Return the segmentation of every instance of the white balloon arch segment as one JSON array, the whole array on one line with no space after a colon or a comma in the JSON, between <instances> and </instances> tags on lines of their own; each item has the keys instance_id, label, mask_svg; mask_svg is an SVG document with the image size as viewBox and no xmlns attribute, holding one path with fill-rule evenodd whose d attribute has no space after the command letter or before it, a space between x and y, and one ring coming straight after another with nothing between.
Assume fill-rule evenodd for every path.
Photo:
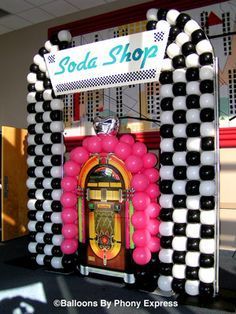
<instances>
[{"instance_id":1,"label":"white balloon arch segment","mask_svg":"<svg viewBox=\"0 0 236 314\"><path fill-rule=\"evenodd\" d=\"M155 280L160 290L167 292L185 293L192 296L215 296L218 292L218 283L219 221L218 212L219 204L218 127L217 104L217 68L211 44L201 27L188 15L175 10L151 9L147 13L147 30L155 29L159 20L166 20L170 27L169 38L160 76L160 97L161 119L160 134L161 138L160 149L160 188L161 194L159 201L161 208L159 218L160 222L159 233L161 247L156 262ZM28 213L29 221L28 225L30 242L28 247L32 260L39 265L56 269L76 267L76 254L63 254L61 247L63 240L63 226L61 198L61 183L65 150L63 140L63 101L54 94L44 59L44 54L70 47L71 37L69 31L61 31L47 42L34 57L27 77L28 85L27 106L28 114L28 176L27 185L29 189ZM68 219L75 219L76 215Z\"/></svg>"}]
</instances>

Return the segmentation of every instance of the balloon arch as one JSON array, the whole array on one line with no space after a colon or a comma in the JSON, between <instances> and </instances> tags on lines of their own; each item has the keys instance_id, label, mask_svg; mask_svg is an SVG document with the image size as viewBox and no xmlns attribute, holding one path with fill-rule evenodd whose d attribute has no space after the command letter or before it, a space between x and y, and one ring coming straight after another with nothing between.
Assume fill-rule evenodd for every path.
<instances>
[{"instance_id":1,"label":"balloon arch","mask_svg":"<svg viewBox=\"0 0 236 314\"><path fill-rule=\"evenodd\" d=\"M155 182L159 179L159 174L155 169L156 157L147 151L145 145L134 141L131 135L124 135L119 139L115 137L91 137L85 140L82 145L71 152L70 160L65 163L63 176L63 168L65 148L63 142L63 101L54 95L44 59L44 54L70 47L71 36L68 31L61 31L43 46L34 57L27 77L28 85L27 105L28 115L28 178L27 183L29 199L28 203L29 229L30 242L28 247L33 261L40 265L57 269L75 269L78 263L78 239L79 225L77 209L77 179L81 169L90 157L102 152L115 154L125 166L127 171L133 175L131 182L134 195L131 204L135 208L131 220L131 225L137 231L131 229L134 246L130 246L136 282L140 287L154 290L158 284L159 290L194 295L212 296L218 294L218 206L219 202L218 179L218 135L216 67L211 44L198 24L188 15L175 10L151 9L147 13L147 30L155 29L158 20L166 20L170 27L169 39L159 81L161 85L160 90L161 123L160 132L161 138L160 151L160 198L158 187ZM144 163L145 158L151 163L145 168Z\"/></svg>"}]
</instances>

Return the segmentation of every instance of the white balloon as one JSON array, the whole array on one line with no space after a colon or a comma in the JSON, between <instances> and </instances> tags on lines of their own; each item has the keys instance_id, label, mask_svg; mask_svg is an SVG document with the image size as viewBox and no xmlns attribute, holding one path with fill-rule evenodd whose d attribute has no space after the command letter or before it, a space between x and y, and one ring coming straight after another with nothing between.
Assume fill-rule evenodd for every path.
<instances>
[{"instance_id":1,"label":"white balloon","mask_svg":"<svg viewBox=\"0 0 236 314\"><path fill-rule=\"evenodd\" d=\"M187 178L190 180L198 180L200 179L199 172L200 167L198 166L190 166L188 167L187 168Z\"/></svg>"},{"instance_id":2,"label":"white balloon","mask_svg":"<svg viewBox=\"0 0 236 314\"><path fill-rule=\"evenodd\" d=\"M172 10L169 10L166 16L166 19L169 24L174 25L175 25L176 21L176 20L178 17L180 13L180 12L174 9L170 9Z\"/></svg>"},{"instance_id":3,"label":"white balloon","mask_svg":"<svg viewBox=\"0 0 236 314\"><path fill-rule=\"evenodd\" d=\"M186 200L186 207L191 210L196 210L200 208L200 196L188 196Z\"/></svg>"},{"instance_id":4,"label":"white balloon","mask_svg":"<svg viewBox=\"0 0 236 314\"><path fill-rule=\"evenodd\" d=\"M178 97L174 97L173 102L173 109L176 110L183 110L187 109L186 104L186 97L184 96L176 96Z\"/></svg>"},{"instance_id":5,"label":"white balloon","mask_svg":"<svg viewBox=\"0 0 236 314\"><path fill-rule=\"evenodd\" d=\"M201 139L197 137L193 137L195 138L188 138L187 140L186 147L187 145L187 150L190 151L200 151L201 149Z\"/></svg>"},{"instance_id":6,"label":"white balloon","mask_svg":"<svg viewBox=\"0 0 236 314\"><path fill-rule=\"evenodd\" d=\"M199 280L205 283L209 284L214 282L215 278L215 270L212 266L212 268L200 268L199 271Z\"/></svg>"},{"instance_id":7,"label":"white balloon","mask_svg":"<svg viewBox=\"0 0 236 314\"><path fill-rule=\"evenodd\" d=\"M37 243L44 243L44 239L45 233L41 232L37 232L39 233L36 233L36 235L35 239Z\"/></svg>"},{"instance_id":8,"label":"white balloon","mask_svg":"<svg viewBox=\"0 0 236 314\"><path fill-rule=\"evenodd\" d=\"M61 155L65 152L65 148L64 144L53 144L52 147L52 154L57 155Z\"/></svg>"},{"instance_id":9,"label":"white balloon","mask_svg":"<svg viewBox=\"0 0 236 314\"><path fill-rule=\"evenodd\" d=\"M52 188L51 184L52 180L52 178L46 178L42 181L44 182L42 183L44 188L47 189L51 189Z\"/></svg>"},{"instance_id":10,"label":"white balloon","mask_svg":"<svg viewBox=\"0 0 236 314\"><path fill-rule=\"evenodd\" d=\"M186 160L186 152L177 152L173 154L173 164L176 166L185 166L187 165Z\"/></svg>"},{"instance_id":11,"label":"white balloon","mask_svg":"<svg viewBox=\"0 0 236 314\"><path fill-rule=\"evenodd\" d=\"M62 190L56 189L58 190L54 190L52 191L52 195L51 195L53 200L58 200L59 201L61 197L62 193Z\"/></svg>"},{"instance_id":12,"label":"white balloon","mask_svg":"<svg viewBox=\"0 0 236 314\"><path fill-rule=\"evenodd\" d=\"M61 178L62 176L63 171L62 167L58 166L54 166L56 167L52 167L51 170L51 176L54 178Z\"/></svg>"},{"instance_id":13,"label":"white balloon","mask_svg":"<svg viewBox=\"0 0 236 314\"><path fill-rule=\"evenodd\" d=\"M48 40L47 40L44 45L44 46L48 51L49 53L51 51L52 43Z\"/></svg>"},{"instance_id":14,"label":"white balloon","mask_svg":"<svg viewBox=\"0 0 236 314\"><path fill-rule=\"evenodd\" d=\"M175 236L172 241L172 248L177 251L186 251L187 247L187 237L181 236Z\"/></svg>"},{"instance_id":15,"label":"white balloon","mask_svg":"<svg viewBox=\"0 0 236 314\"><path fill-rule=\"evenodd\" d=\"M173 222L178 223L186 223L187 221L187 209L176 209L173 211L172 220L173 218Z\"/></svg>"},{"instance_id":16,"label":"white balloon","mask_svg":"<svg viewBox=\"0 0 236 314\"><path fill-rule=\"evenodd\" d=\"M188 136L186 134L186 124L177 124L175 125L174 125L173 129L173 133L174 137L184 137Z\"/></svg>"},{"instance_id":17,"label":"white balloon","mask_svg":"<svg viewBox=\"0 0 236 314\"><path fill-rule=\"evenodd\" d=\"M177 44L173 43L171 43L167 48L166 50L167 54L170 58L172 58L176 56L181 54L181 50L179 46Z\"/></svg>"},{"instance_id":18,"label":"white balloon","mask_svg":"<svg viewBox=\"0 0 236 314\"><path fill-rule=\"evenodd\" d=\"M160 144L160 148L162 152L173 152L174 150L173 143L173 139L167 138L163 138L165 139L162 139Z\"/></svg>"},{"instance_id":19,"label":"white balloon","mask_svg":"<svg viewBox=\"0 0 236 314\"><path fill-rule=\"evenodd\" d=\"M173 222L161 222L159 228L159 233L163 236L169 236L173 235L173 224L174 226Z\"/></svg>"},{"instance_id":20,"label":"white balloon","mask_svg":"<svg viewBox=\"0 0 236 314\"><path fill-rule=\"evenodd\" d=\"M216 219L216 214L215 210L201 210L200 217L200 222L203 224L211 225L215 225Z\"/></svg>"},{"instance_id":21,"label":"white balloon","mask_svg":"<svg viewBox=\"0 0 236 314\"><path fill-rule=\"evenodd\" d=\"M36 253L37 251L36 252L36 247L38 243L36 242L30 242L28 245L28 251L31 253Z\"/></svg>"},{"instance_id":22,"label":"white balloon","mask_svg":"<svg viewBox=\"0 0 236 314\"><path fill-rule=\"evenodd\" d=\"M51 132L62 132L64 129L64 123L60 121L53 121L52 123L51 121L50 128Z\"/></svg>"},{"instance_id":23,"label":"white balloon","mask_svg":"<svg viewBox=\"0 0 236 314\"><path fill-rule=\"evenodd\" d=\"M200 68L199 75L201 80L212 80L214 77L214 70L213 66L209 65L205 65Z\"/></svg>"},{"instance_id":24,"label":"white balloon","mask_svg":"<svg viewBox=\"0 0 236 314\"><path fill-rule=\"evenodd\" d=\"M36 220L39 221L44 221L44 216L43 218L44 212L45 211L37 211L36 216Z\"/></svg>"},{"instance_id":25,"label":"white balloon","mask_svg":"<svg viewBox=\"0 0 236 314\"><path fill-rule=\"evenodd\" d=\"M159 258L161 262L166 263L171 263L173 262L172 258L173 254L173 250L171 249L161 249L159 253Z\"/></svg>"},{"instance_id":26,"label":"white balloon","mask_svg":"<svg viewBox=\"0 0 236 314\"><path fill-rule=\"evenodd\" d=\"M35 83L35 87L36 91L43 91L44 90L43 81L39 81L39 80Z\"/></svg>"},{"instance_id":27,"label":"white balloon","mask_svg":"<svg viewBox=\"0 0 236 314\"><path fill-rule=\"evenodd\" d=\"M43 128L43 124L41 123L37 123L35 126L35 132L38 134L44 133Z\"/></svg>"},{"instance_id":28,"label":"white balloon","mask_svg":"<svg viewBox=\"0 0 236 314\"><path fill-rule=\"evenodd\" d=\"M46 244L44 248L44 253L47 255L52 255L52 251L53 245L49 244Z\"/></svg>"},{"instance_id":29,"label":"white balloon","mask_svg":"<svg viewBox=\"0 0 236 314\"><path fill-rule=\"evenodd\" d=\"M33 135L28 135L27 137L27 141L28 145L35 145L35 136Z\"/></svg>"},{"instance_id":30,"label":"white balloon","mask_svg":"<svg viewBox=\"0 0 236 314\"><path fill-rule=\"evenodd\" d=\"M146 14L146 17L148 21L157 21L157 14L158 10L154 8L152 8L148 10Z\"/></svg>"},{"instance_id":31,"label":"white balloon","mask_svg":"<svg viewBox=\"0 0 236 314\"><path fill-rule=\"evenodd\" d=\"M199 261L200 253L198 252L187 252L186 254L185 261L187 266L194 267L198 267L199 265Z\"/></svg>"},{"instance_id":32,"label":"white balloon","mask_svg":"<svg viewBox=\"0 0 236 314\"><path fill-rule=\"evenodd\" d=\"M28 189L34 189L35 187L35 182L36 178L28 178L26 182L26 185Z\"/></svg>"},{"instance_id":33,"label":"white balloon","mask_svg":"<svg viewBox=\"0 0 236 314\"><path fill-rule=\"evenodd\" d=\"M50 116L51 112L47 111L48 112L44 112L43 115L43 121L46 122L51 122L52 120Z\"/></svg>"},{"instance_id":34,"label":"white balloon","mask_svg":"<svg viewBox=\"0 0 236 314\"><path fill-rule=\"evenodd\" d=\"M52 240L53 245L60 246L63 240L63 236L61 235L53 235Z\"/></svg>"},{"instance_id":35,"label":"white balloon","mask_svg":"<svg viewBox=\"0 0 236 314\"><path fill-rule=\"evenodd\" d=\"M54 223L62 223L61 213L59 212L53 212L51 216L51 221Z\"/></svg>"},{"instance_id":36,"label":"white balloon","mask_svg":"<svg viewBox=\"0 0 236 314\"><path fill-rule=\"evenodd\" d=\"M199 109L189 109L186 113L186 119L188 123L199 123L201 122L200 117L200 113Z\"/></svg>"},{"instance_id":37,"label":"white balloon","mask_svg":"<svg viewBox=\"0 0 236 314\"><path fill-rule=\"evenodd\" d=\"M214 108L215 106L215 100L214 95L207 93L200 95L200 101L199 99L200 107L203 108Z\"/></svg>"},{"instance_id":38,"label":"white balloon","mask_svg":"<svg viewBox=\"0 0 236 314\"><path fill-rule=\"evenodd\" d=\"M57 52L59 50L59 46L57 45L52 45L50 51L52 53Z\"/></svg>"},{"instance_id":39,"label":"white balloon","mask_svg":"<svg viewBox=\"0 0 236 314\"><path fill-rule=\"evenodd\" d=\"M201 195L206 196L211 196L215 194L216 190L215 182L213 181L202 181L200 184L200 186L199 191Z\"/></svg>"},{"instance_id":40,"label":"white balloon","mask_svg":"<svg viewBox=\"0 0 236 314\"><path fill-rule=\"evenodd\" d=\"M44 61L43 57L38 54L36 54L33 58L34 63L39 66L41 63L44 63Z\"/></svg>"},{"instance_id":41,"label":"white balloon","mask_svg":"<svg viewBox=\"0 0 236 314\"><path fill-rule=\"evenodd\" d=\"M174 96L172 90L173 85L171 84L163 84L165 85L161 85L160 88L160 97L163 98L168 97L172 97Z\"/></svg>"},{"instance_id":42,"label":"white balloon","mask_svg":"<svg viewBox=\"0 0 236 314\"><path fill-rule=\"evenodd\" d=\"M36 225L37 221L29 221L28 224L28 230L31 232L35 232L36 230Z\"/></svg>"},{"instance_id":43,"label":"white balloon","mask_svg":"<svg viewBox=\"0 0 236 314\"><path fill-rule=\"evenodd\" d=\"M199 238L200 236L200 234L201 224L197 223L188 223L186 227L186 236L192 238Z\"/></svg>"},{"instance_id":44,"label":"white balloon","mask_svg":"<svg viewBox=\"0 0 236 314\"><path fill-rule=\"evenodd\" d=\"M172 289L171 285L172 283L173 277L171 276L165 276L161 275L158 279L158 288L159 286L160 290L165 291L171 291Z\"/></svg>"},{"instance_id":45,"label":"white balloon","mask_svg":"<svg viewBox=\"0 0 236 314\"><path fill-rule=\"evenodd\" d=\"M200 247L199 245L200 251L201 253L208 254L213 254L215 251L215 240L213 239L201 239L200 242Z\"/></svg>"},{"instance_id":46,"label":"white balloon","mask_svg":"<svg viewBox=\"0 0 236 314\"><path fill-rule=\"evenodd\" d=\"M40 63L39 67L40 71L45 72L47 71L46 63L45 62L41 62L43 63Z\"/></svg>"},{"instance_id":47,"label":"white balloon","mask_svg":"<svg viewBox=\"0 0 236 314\"><path fill-rule=\"evenodd\" d=\"M185 292L190 295L193 296L195 296L199 294L199 286L200 282L197 280L187 280L185 283Z\"/></svg>"},{"instance_id":48,"label":"white balloon","mask_svg":"<svg viewBox=\"0 0 236 314\"><path fill-rule=\"evenodd\" d=\"M38 112L43 112L44 111L43 106L43 102L36 102L35 107L35 111Z\"/></svg>"},{"instance_id":49,"label":"white balloon","mask_svg":"<svg viewBox=\"0 0 236 314\"><path fill-rule=\"evenodd\" d=\"M172 59L168 58L164 58L162 62L162 66L161 69L163 71L171 71L173 70Z\"/></svg>"},{"instance_id":50,"label":"white balloon","mask_svg":"<svg viewBox=\"0 0 236 314\"><path fill-rule=\"evenodd\" d=\"M37 77L36 73L34 73L30 72L27 76L27 82L30 84L35 84L37 81Z\"/></svg>"},{"instance_id":51,"label":"white balloon","mask_svg":"<svg viewBox=\"0 0 236 314\"><path fill-rule=\"evenodd\" d=\"M50 103L50 105L53 111L54 110L63 110L64 106L64 104L62 100L60 99L53 99Z\"/></svg>"},{"instance_id":52,"label":"white balloon","mask_svg":"<svg viewBox=\"0 0 236 314\"><path fill-rule=\"evenodd\" d=\"M38 155L43 155L43 145L36 145L35 150L35 154Z\"/></svg>"},{"instance_id":53,"label":"white balloon","mask_svg":"<svg viewBox=\"0 0 236 314\"><path fill-rule=\"evenodd\" d=\"M35 114L28 114L27 117L27 123L30 124L35 124L36 123L35 118Z\"/></svg>"},{"instance_id":54,"label":"white balloon","mask_svg":"<svg viewBox=\"0 0 236 314\"><path fill-rule=\"evenodd\" d=\"M161 166L160 171L159 169L160 176L162 179L167 180L172 180L174 179L173 172L174 167L172 166Z\"/></svg>"},{"instance_id":55,"label":"white balloon","mask_svg":"<svg viewBox=\"0 0 236 314\"><path fill-rule=\"evenodd\" d=\"M177 70L173 71L173 81L176 82L186 82L186 70L184 69L175 69ZM179 52L177 55L181 54L181 52ZM176 44L174 45L178 47ZM177 97L182 97L180 96L179 96ZM180 50L180 48L178 49Z\"/></svg>"},{"instance_id":56,"label":"white balloon","mask_svg":"<svg viewBox=\"0 0 236 314\"><path fill-rule=\"evenodd\" d=\"M214 123L210 122L204 122L206 123L201 123L200 128L200 133L202 137L211 137L215 135L215 128Z\"/></svg>"},{"instance_id":57,"label":"white balloon","mask_svg":"<svg viewBox=\"0 0 236 314\"><path fill-rule=\"evenodd\" d=\"M185 59L186 66L189 68L190 67L199 67L200 63L199 65L199 56L195 53L191 53L193 54L188 55Z\"/></svg>"},{"instance_id":58,"label":"white balloon","mask_svg":"<svg viewBox=\"0 0 236 314\"><path fill-rule=\"evenodd\" d=\"M44 176L43 173L44 167L36 167L35 170L35 176L38 177L43 177Z\"/></svg>"},{"instance_id":59,"label":"white balloon","mask_svg":"<svg viewBox=\"0 0 236 314\"><path fill-rule=\"evenodd\" d=\"M43 209L46 211L52 211L51 204L52 206L52 201L50 200L45 200L43 203Z\"/></svg>"},{"instance_id":60,"label":"white balloon","mask_svg":"<svg viewBox=\"0 0 236 314\"><path fill-rule=\"evenodd\" d=\"M201 29L197 22L191 19L192 20L190 20L185 24L184 29L185 33L189 35L190 37L191 35L195 30L200 29Z\"/></svg>"},{"instance_id":61,"label":"white balloon","mask_svg":"<svg viewBox=\"0 0 236 314\"><path fill-rule=\"evenodd\" d=\"M43 254L38 254L36 257L36 263L39 265L44 265L44 259L45 255Z\"/></svg>"},{"instance_id":62,"label":"white balloon","mask_svg":"<svg viewBox=\"0 0 236 314\"><path fill-rule=\"evenodd\" d=\"M35 166L35 162L34 159L35 161L35 156L28 156L27 159L27 163L28 167L34 167Z\"/></svg>"},{"instance_id":63,"label":"white balloon","mask_svg":"<svg viewBox=\"0 0 236 314\"><path fill-rule=\"evenodd\" d=\"M51 138L51 134L49 133L50 134L46 133L44 135L43 133L42 140L44 144L52 144Z\"/></svg>"},{"instance_id":64,"label":"white balloon","mask_svg":"<svg viewBox=\"0 0 236 314\"><path fill-rule=\"evenodd\" d=\"M182 32L177 35L175 40L178 46L179 45L181 48L183 44L190 41L191 40L190 36L185 33L186 32Z\"/></svg>"},{"instance_id":65,"label":"white balloon","mask_svg":"<svg viewBox=\"0 0 236 314\"><path fill-rule=\"evenodd\" d=\"M29 199L27 203L27 208L30 210L35 210L36 208L35 209L35 204L37 200L35 199Z\"/></svg>"},{"instance_id":66,"label":"white balloon","mask_svg":"<svg viewBox=\"0 0 236 314\"><path fill-rule=\"evenodd\" d=\"M51 261L51 264L53 268L58 269L59 269L63 268L62 263L62 257L53 257Z\"/></svg>"},{"instance_id":67,"label":"white balloon","mask_svg":"<svg viewBox=\"0 0 236 314\"><path fill-rule=\"evenodd\" d=\"M44 190L42 189L38 189L37 191L36 189L35 198L38 200L43 200L44 198L43 194Z\"/></svg>"},{"instance_id":68,"label":"white balloon","mask_svg":"<svg viewBox=\"0 0 236 314\"><path fill-rule=\"evenodd\" d=\"M35 99L36 95L36 92L29 92L27 95L27 103L35 103L36 101L36 97Z\"/></svg>"},{"instance_id":69,"label":"white balloon","mask_svg":"<svg viewBox=\"0 0 236 314\"><path fill-rule=\"evenodd\" d=\"M186 181L180 180L176 180L178 181L174 181L172 186L172 190L174 194L178 195L182 195L186 194L185 189L186 185Z\"/></svg>"},{"instance_id":70,"label":"white balloon","mask_svg":"<svg viewBox=\"0 0 236 314\"><path fill-rule=\"evenodd\" d=\"M59 31L57 35L59 40L59 41L63 42L61 41L71 42L72 38L72 37L69 31L67 30L63 30Z\"/></svg>"},{"instance_id":71,"label":"white balloon","mask_svg":"<svg viewBox=\"0 0 236 314\"><path fill-rule=\"evenodd\" d=\"M185 273L186 269L186 265L178 264L174 264L172 270L173 277L179 279L185 279L186 277Z\"/></svg>"},{"instance_id":72,"label":"white balloon","mask_svg":"<svg viewBox=\"0 0 236 314\"><path fill-rule=\"evenodd\" d=\"M214 165L215 163L215 152L211 151L204 151L203 153L202 151L201 158L201 164L204 165Z\"/></svg>"},{"instance_id":73,"label":"white balloon","mask_svg":"<svg viewBox=\"0 0 236 314\"><path fill-rule=\"evenodd\" d=\"M52 90L50 89L46 89L45 91L44 89L43 96L43 97L45 101L49 101L53 99L52 94Z\"/></svg>"},{"instance_id":74,"label":"white balloon","mask_svg":"<svg viewBox=\"0 0 236 314\"><path fill-rule=\"evenodd\" d=\"M197 43L196 48L196 50L199 55L203 53L210 52L211 52L212 54L213 50L212 46L209 40L205 39Z\"/></svg>"},{"instance_id":75,"label":"white balloon","mask_svg":"<svg viewBox=\"0 0 236 314\"><path fill-rule=\"evenodd\" d=\"M44 224L43 229L45 233L52 233L52 223L47 222L47 223Z\"/></svg>"},{"instance_id":76,"label":"white balloon","mask_svg":"<svg viewBox=\"0 0 236 314\"><path fill-rule=\"evenodd\" d=\"M44 156L43 159L43 165L46 166L52 166L51 160L52 156Z\"/></svg>"},{"instance_id":77,"label":"white balloon","mask_svg":"<svg viewBox=\"0 0 236 314\"><path fill-rule=\"evenodd\" d=\"M190 81L192 82L188 82L186 85L186 91L187 95L191 95L193 94L197 95L201 95L200 88L199 89L200 83L197 81Z\"/></svg>"},{"instance_id":78,"label":"white balloon","mask_svg":"<svg viewBox=\"0 0 236 314\"><path fill-rule=\"evenodd\" d=\"M172 204L173 195L166 195L162 194L159 199L159 204L160 202L161 207L166 208L172 208L173 205Z\"/></svg>"}]
</instances>

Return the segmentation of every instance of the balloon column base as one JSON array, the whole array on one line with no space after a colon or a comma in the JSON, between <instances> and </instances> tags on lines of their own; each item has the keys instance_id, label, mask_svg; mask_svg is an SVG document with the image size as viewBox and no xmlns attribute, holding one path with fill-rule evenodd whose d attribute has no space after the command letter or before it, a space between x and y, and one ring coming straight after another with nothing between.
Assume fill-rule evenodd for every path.
<instances>
[{"instance_id":1,"label":"balloon column base","mask_svg":"<svg viewBox=\"0 0 236 314\"><path fill-rule=\"evenodd\" d=\"M175 296L175 293L172 291L163 291L158 288L156 289L151 293L153 294L165 297L171 297Z\"/></svg>"},{"instance_id":2,"label":"balloon column base","mask_svg":"<svg viewBox=\"0 0 236 314\"><path fill-rule=\"evenodd\" d=\"M204 308L215 310L233 312L235 312L236 308L236 292L231 290L222 289L221 288L218 296L214 297L205 296L207 297L198 296L180 295L177 298L177 300L179 305L189 305Z\"/></svg>"}]
</instances>

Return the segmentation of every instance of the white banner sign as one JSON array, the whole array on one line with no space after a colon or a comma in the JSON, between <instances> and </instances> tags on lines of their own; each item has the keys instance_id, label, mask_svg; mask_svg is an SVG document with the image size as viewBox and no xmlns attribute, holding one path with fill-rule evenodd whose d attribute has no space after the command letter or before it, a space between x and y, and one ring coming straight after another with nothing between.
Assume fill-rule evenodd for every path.
<instances>
[{"instance_id":1,"label":"white banner sign","mask_svg":"<svg viewBox=\"0 0 236 314\"><path fill-rule=\"evenodd\" d=\"M147 82L158 81L162 63L164 57L169 31L169 26L167 22L159 21L155 30L130 35L102 41L59 51L45 55L45 60L54 91L56 95L68 94L82 91L134 84Z\"/></svg>"}]
</instances>

